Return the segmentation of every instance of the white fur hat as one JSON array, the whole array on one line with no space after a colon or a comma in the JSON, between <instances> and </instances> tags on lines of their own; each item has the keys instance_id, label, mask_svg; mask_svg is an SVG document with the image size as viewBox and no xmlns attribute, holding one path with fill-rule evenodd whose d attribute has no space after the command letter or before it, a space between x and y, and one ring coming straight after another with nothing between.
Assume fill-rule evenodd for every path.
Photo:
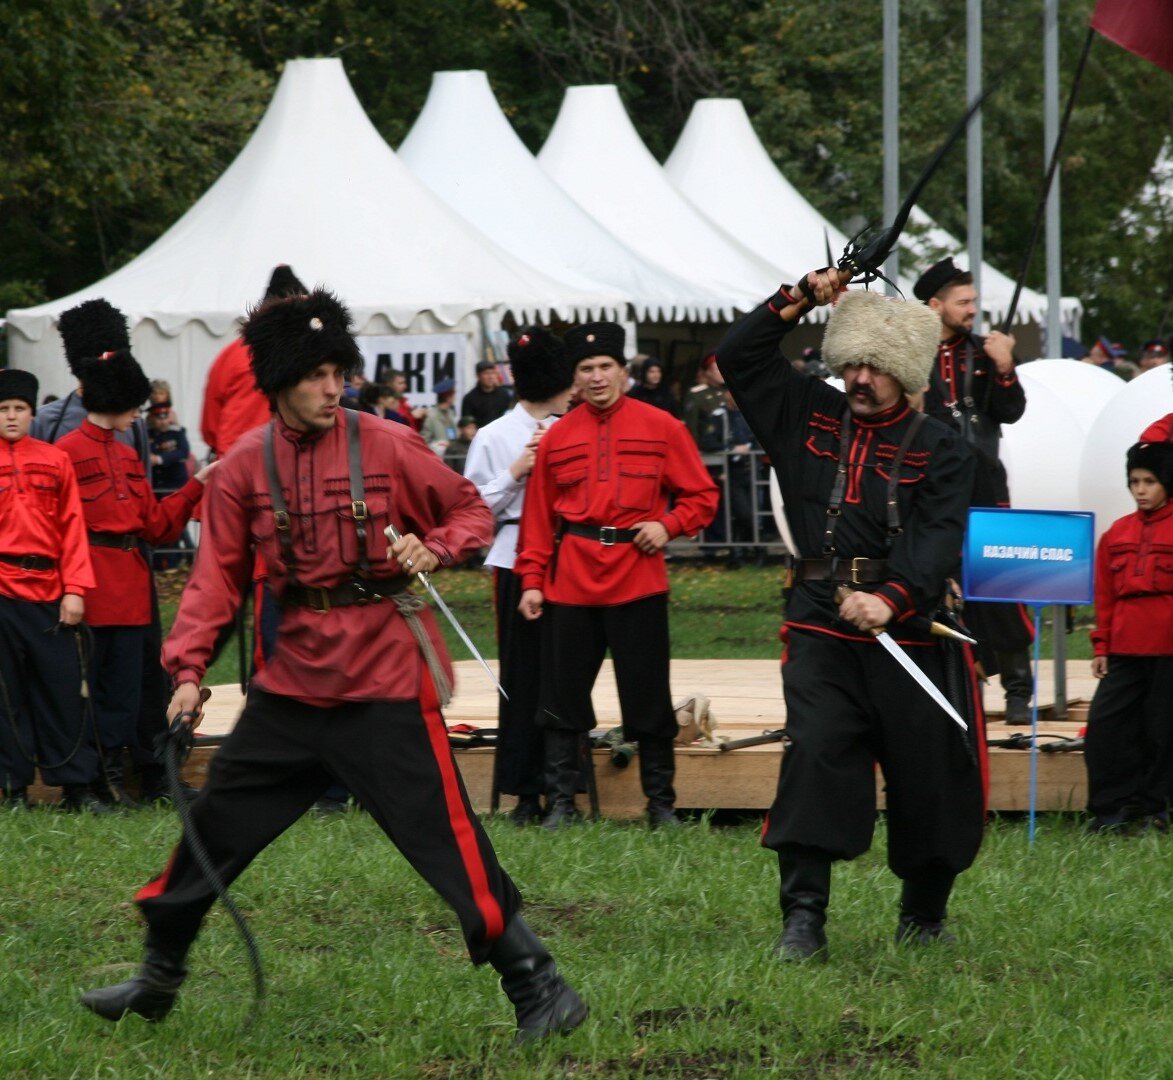
<instances>
[{"instance_id":1,"label":"white fur hat","mask_svg":"<svg viewBox=\"0 0 1173 1080\"><path fill-rule=\"evenodd\" d=\"M916 393L926 386L937 352L942 323L937 312L922 304L887 297L875 292L853 291L841 296L829 320L822 346L822 357L834 375L840 375L845 365L866 365L895 378L908 393Z\"/></svg>"}]
</instances>

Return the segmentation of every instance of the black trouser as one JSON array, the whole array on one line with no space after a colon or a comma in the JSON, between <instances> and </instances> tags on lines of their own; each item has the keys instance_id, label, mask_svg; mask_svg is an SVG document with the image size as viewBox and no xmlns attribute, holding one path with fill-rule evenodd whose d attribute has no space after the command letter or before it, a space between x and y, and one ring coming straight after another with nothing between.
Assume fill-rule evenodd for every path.
<instances>
[{"instance_id":1,"label":"black trouser","mask_svg":"<svg viewBox=\"0 0 1173 1080\"><path fill-rule=\"evenodd\" d=\"M93 627L94 653L91 686L93 693L93 704L101 750L105 752L115 752L138 744L144 688L145 639L150 631L146 626Z\"/></svg>"},{"instance_id":2,"label":"black trouser","mask_svg":"<svg viewBox=\"0 0 1173 1080\"><path fill-rule=\"evenodd\" d=\"M235 728L213 758L207 784L191 807L193 824L225 884L234 880L257 854L298 819L321 796L335 776L343 781L421 876L451 905L459 919L472 960L480 964L521 904L516 887L498 863L494 851L471 807L448 743L444 722L425 672L421 701L344 703L325 709L253 689ZM215 895L183 842L178 845L166 870L135 897L148 923L148 945L181 956L194 939Z\"/></svg>"},{"instance_id":3,"label":"black trouser","mask_svg":"<svg viewBox=\"0 0 1173 1080\"><path fill-rule=\"evenodd\" d=\"M495 753L495 777L499 792L521 796L537 796L544 790L544 736L538 721L541 708L543 668L542 639L545 626L543 620L528 620L517 610L521 594L520 580L511 569L495 568L494 575L500 681L509 698L498 699L498 730Z\"/></svg>"},{"instance_id":4,"label":"black trouser","mask_svg":"<svg viewBox=\"0 0 1173 1080\"><path fill-rule=\"evenodd\" d=\"M1164 811L1173 797L1173 657L1113 655L1108 658L1108 674L1098 684L1089 712L1084 757L1088 775L1089 811L1102 816L1125 810L1146 813Z\"/></svg>"},{"instance_id":5,"label":"black trouser","mask_svg":"<svg viewBox=\"0 0 1173 1080\"><path fill-rule=\"evenodd\" d=\"M135 743L132 747L132 758L139 765L154 764L154 749L156 737L168 730L166 715L170 697L170 680L161 662L162 632L157 598L152 574L151 585L151 623L142 628L142 651L141 696L137 723Z\"/></svg>"},{"instance_id":6,"label":"black trouser","mask_svg":"<svg viewBox=\"0 0 1173 1080\"><path fill-rule=\"evenodd\" d=\"M90 783L97 778L98 760L89 731L85 731L77 635L83 631L59 626L59 603L26 601L0 595L0 787L7 789L27 787L33 780L38 765L45 783L52 786Z\"/></svg>"},{"instance_id":7,"label":"black trouser","mask_svg":"<svg viewBox=\"0 0 1173 1080\"><path fill-rule=\"evenodd\" d=\"M674 739L677 730L669 683L670 652L668 626L667 593L609 607L546 603L544 618L551 621L546 641L550 648L547 661L552 676L546 725L562 730L588 732L597 725L590 695L608 648L612 657L625 736L630 739L646 737Z\"/></svg>"},{"instance_id":8,"label":"black trouser","mask_svg":"<svg viewBox=\"0 0 1173 1080\"><path fill-rule=\"evenodd\" d=\"M958 873L970 866L980 846L984 818L981 774L963 742L985 736L973 721L967 737L878 643L849 641L828 634L792 632L782 668L789 744L783 758L776 799L768 815L762 843L775 851L790 843L824 850L837 859L852 859L870 847L876 812L876 762L882 768L886 784L889 866L899 878L918 879L932 873ZM909 646L907 651L938 686L944 686L943 667L937 646Z\"/></svg>"}]
</instances>

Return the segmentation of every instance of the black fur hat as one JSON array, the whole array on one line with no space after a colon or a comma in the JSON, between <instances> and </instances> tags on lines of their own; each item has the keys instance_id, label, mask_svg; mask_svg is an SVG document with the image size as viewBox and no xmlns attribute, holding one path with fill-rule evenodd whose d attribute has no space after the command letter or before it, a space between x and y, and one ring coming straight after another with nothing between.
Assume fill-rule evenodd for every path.
<instances>
[{"instance_id":1,"label":"black fur hat","mask_svg":"<svg viewBox=\"0 0 1173 1080\"><path fill-rule=\"evenodd\" d=\"M263 302L250 312L242 330L242 335L252 354L252 367L258 389L269 395L294 386L324 362L336 363L347 376L362 371L363 361L351 331L351 318L348 310L334 294L318 287L308 294L274 298Z\"/></svg>"},{"instance_id":2,"label":"black fur hat","mask_svg":"<svg viewBox=\"0 0 1173 1080\"><path fill-rule=\"evenodd\" d=\"M273 270L263 298L262 302L278 297L284 297L308 294L309 291L287 264L279 264Z\"/></svg>"},{"instance_id":3,"label":"black fur hat","mask_svg":"<svg viewBox=\"0 0 1173 1080\"><path fill-rule=\"evenodd\" d=\"M626 367L626 359L624 353L625 329L615 322L599 321L584 324L574 327L567 331L564 337L567 353L567 358L572 367L582 360L594 356L609 356Z\"/></svg>"},{"instance_id":4,"label":"black fur hat","mask_svg":"<svg viewBox=\"0 0 1173 1080\"><path fill-rule=\"evenodd\" d=\"M13 368L0 368L0 402L8 400L21 400L29 404L35 414L39 384L35 376L30 372Z\"/></svg>"},{"instance_id":5,"label":"black fur hat","mask_svg":"<svg viewBox=\"0 0 1173 1080\"><path fill-rule=\"evenodd\" d=\"M82 401L88 413L119 414L141 407L151 392L150 382L128 349L122 349L83 360L77 373L82 389Z\"/></svg>"},{"instance_id":6,"label":"black fur hat","mask_svg":"<svg viewBox=\"0 0 1173 1080\"><path fill-rule=\"evenodd\" d=\"M1173 496L1173 443L1165 442L1135 443L1127 452L1126 464L1127 474L1134 469L1144 469L1152 472L1165 489L1168 495Z\"/></svg>"},{"instance_id":7,"label":"black fur hat","mask_svg":"<svg viewBox=\"0 0 1173 1080\"><path fill-rule=\"evenodd\" d=\"M573 382L573 369L568 360L563 340L545 328L533 326L524 330L508 346L508 355L516 394L519 399L532 402L543 402L567 390Z\"/></svg>"},{"instance_id":8,"label":"black fur hat","mask_svg":"<svg viewBox=\"0 0 1173 1080\"><path fill-rule=\"evenodd\" d=\"M81 379L80 369L82 362L110 351L129 350L130 342L125 315L102 297L86 301L62 313L58 321L58 330L63 342L67 364L77 379Z\"/></svg>"}]
</instances>

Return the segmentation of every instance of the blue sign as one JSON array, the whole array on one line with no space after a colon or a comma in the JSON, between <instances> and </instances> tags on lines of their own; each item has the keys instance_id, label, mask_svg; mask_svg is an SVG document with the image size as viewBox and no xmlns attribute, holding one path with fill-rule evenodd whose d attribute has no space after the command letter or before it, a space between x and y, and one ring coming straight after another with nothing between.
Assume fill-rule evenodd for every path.
<instances>
[{"instance_id":1,"label":"blue sign","mask_svg":"<svg viewBox=\"0 0 1173 1080\"><path fill-rule=\"evenodd\" d=\"M980 601L1004 601L1031 604L1084 604L1092 602L1094 570L1094 514L1085 512L1038 511L994 508L970 508L963 554L963 586L965 598Z\"/></svg>"}]
</instances>

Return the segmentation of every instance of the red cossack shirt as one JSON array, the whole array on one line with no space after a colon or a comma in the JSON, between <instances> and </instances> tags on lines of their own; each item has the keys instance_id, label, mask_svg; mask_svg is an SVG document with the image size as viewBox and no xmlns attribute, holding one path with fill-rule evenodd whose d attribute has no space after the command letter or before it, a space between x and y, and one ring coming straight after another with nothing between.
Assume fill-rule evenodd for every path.
<instances>
[{"instance_id":1,"label":"red cossack shirt","mask_svg":"<svg viewBox=\"0 0 1173 1080\"><path fill-rule=\"evenodd\" d=\"M80 428L60 440L56 445L70 457L76 474L87 531L137 536L148 544L169 544L179 538L203 492L203 484L193 479L163 500L156 499L142 461L132 448L116 440L114 431L97 427L87 418ZM151 570L137 546L129 550L89 545L97 585L86 597L85 620L91 626L141 626L151 623Z\"/></svg>"},{"instance_id":2,"label":"red cossack shirt","mask_svg":"<svg viewBox=\"0 0 1173 1080\"><path fill-rule=\"evenodd\" d=\"M200 427L203 440L222 459L243 434L267 422L270 416L269 399L257 388L251 364L251 351L239 336L222 350L213 361L206 381Z\"/></svg>"},{"instance_id":3,"label":"red cossack shirt","mask_svg":"<svg viewBox=\"0 0 1173 1080\"><path fill-rule=\"evenodd\" d=\"M1101 539L1097 548L1094 593L1097 628L1091 632L1095 655L1173 656L1173 504L1168 504L1154 512L1135 512L1114 522Z\"/></svg>"},{"instance_id":4,"label":"red cossack shirt","mask_svg":"<svg viewBox=\"0 0 1173 1080\"><path fill-rule=\"evenodd\" d=\"M304 586L332 588L353 577L360 559L350 490L346 430L350 423L360 423L364 494L369 514L364 541L370 576L383 580L401 574L397 561L388 558L387 524L418 537L448 567L490 543L493 533L493 516L471 483L447 466L406 426L361 413L339 409L335 426L323 433L300 434L274 419L274 451L284 499L291 517L297 581ZM231 622L252 569L254 546L264 556L273 592L280 602L290 578L276 532L274 510L263 459L264 427L246 434L210 476L197 560L163 651L164 665L175 682L198 682L204 677L219 630ZM362 700L413 700L419 696L422 660L418 644L390 599L379 603L338 607L323 613L292 605L283 610L274 656L252 681L260 689L319 706ZM451 679L450 661L429 609L419 613Z\"/></svg>"},{"instance_id":5,"label":"red cossack shirt","mask_svg":"<svg viewBox=\"0 0 1173 1080\"><path fill-rule=\"evenodd\" d=\"M555 572L551 574L557 520L629 529L639 521L661 521L671 538L696 532L712 522L720 496L684 424L665 411L624 396L604 411L585 403L573 409L542 437L528 482L514 570L524 589L540 589L550 602L586 606L613 606L669 591L663 552L647 555L630 542L607 546L594 539L567 534L560 541ZM676 497L672 508L668 509L669 494Z\"/></svg>"},{"instance_id":6,"label":"red cossack shirt","mask_svg":"<svg viewBox=\"0 0 1173 1080\"><path fill-rule=\"evenodd\" d=\"M27 436L14 442L0 439L0 553L22 556L33 555L54 559L55 566L46 570L26 569L0 560L0 595L35 602L56 602L67 592L84 597L95 583L76 479L69 457L58 447Z\"/></svg>"}]
</instances>

